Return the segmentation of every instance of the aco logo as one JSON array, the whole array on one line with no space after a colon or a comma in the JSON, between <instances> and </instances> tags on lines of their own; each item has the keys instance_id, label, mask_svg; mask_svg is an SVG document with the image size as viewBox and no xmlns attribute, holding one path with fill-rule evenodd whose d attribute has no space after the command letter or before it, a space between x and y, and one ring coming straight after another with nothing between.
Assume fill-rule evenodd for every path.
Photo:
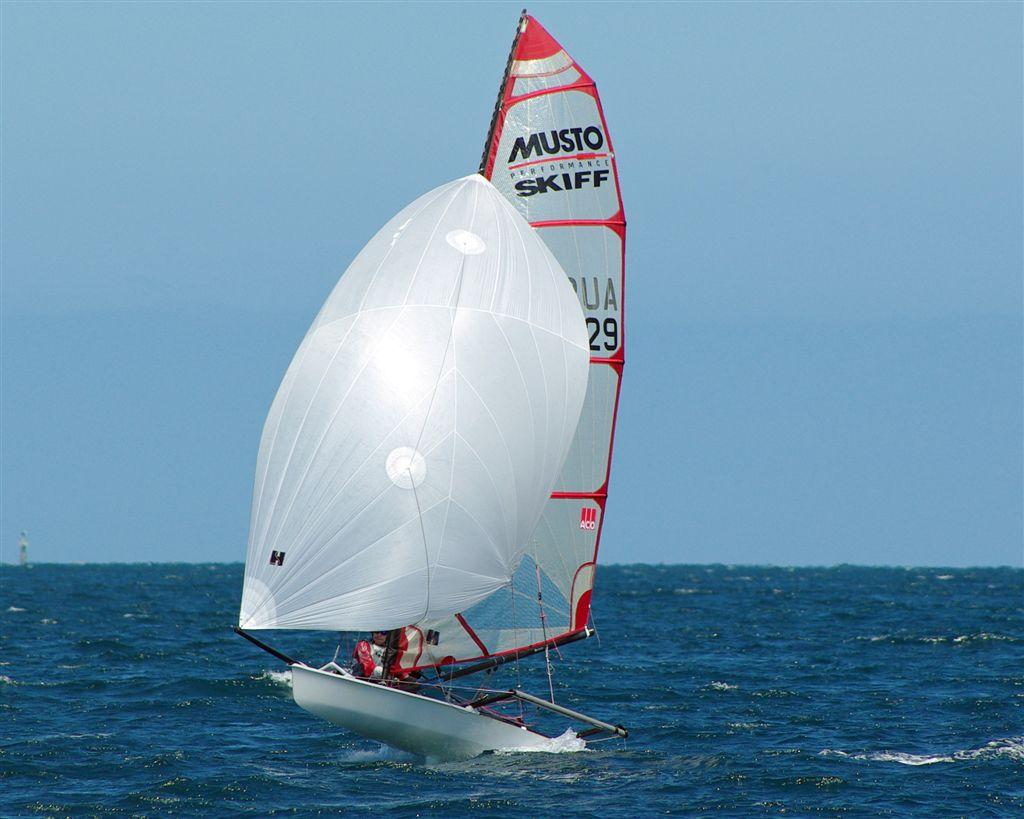
<instances>
[{"instance_id":1,"label":"aco logo","mask_svg":"<svg viewBox=\"0 0 1024 819\"><path fill-rule=\"evenodd\" d=\"M581 510L579 528L583 530L587 530L592 531L596 529L597 507L582 507Z\"/></svg>"}]
</instances>

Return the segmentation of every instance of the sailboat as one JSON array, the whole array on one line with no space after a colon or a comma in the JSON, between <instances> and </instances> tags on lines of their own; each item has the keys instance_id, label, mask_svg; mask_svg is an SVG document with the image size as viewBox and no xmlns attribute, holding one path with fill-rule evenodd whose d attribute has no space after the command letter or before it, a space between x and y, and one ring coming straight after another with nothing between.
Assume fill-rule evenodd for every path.
<instances>
[{"instance_id":1,"label":"sailboat","mask_svg":"<svg viewBox=\"0 0 1024 819\"><path fill-rule=\"evenodd\" d=\"M550 678L550 651L593 635L590 614L624 357L623 312L625 222L612 146L595 83L544 27L524 11L518 22L478 172L439 187L406 206L371 239L341 277L295 354L268 414L258 454L238 632L291 667L293 699L300 707L354 733L435 760L465 759L491 750L548 750L552 739L522 717L523 704L566 718L583 741L627 735L626 729L557 704ZM320 667L296 660L252 635L261 628L388 632L381 679L364 679L334 660ZM548 660L549 696L461 683L539 653Z\"/></svg>"}]
</instances>

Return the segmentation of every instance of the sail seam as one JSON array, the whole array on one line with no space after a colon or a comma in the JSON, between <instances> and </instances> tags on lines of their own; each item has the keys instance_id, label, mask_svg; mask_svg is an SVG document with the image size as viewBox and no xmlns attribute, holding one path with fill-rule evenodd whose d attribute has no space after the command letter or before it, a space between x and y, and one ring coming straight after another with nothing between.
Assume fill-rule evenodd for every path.
<instances>
[{"instance_id":1,"label":"sail seam","mask_svg":"<svg viewBox=\"0 0 1024 819\"><path fill-rule=\"evenodd\" d=\"M344 534L352 524L359 520L362 515L371 508L386 494L394 487L385 485L374 497L368 500L357 512L347 519L344 526L334 533L311 555L306 558L307 562L311 562L317 558L335 542L337 538ZM390 530L372 543L365 548L370 548L382 539L391 536L414 519L410 518ZM308 584L294 591L286 598L278 603L278 607L283 606L297 595L313 584ZM448 434L424 454L429 455L453 436ZM314 582L319 582L341 564L337 564L324 574L318 576ZM282 579L280 586L284 588L294 575L290 573ZM439 504L450 499L450 494L428 508L425 512L429 512ZM348 557L345 562L361 554L365 549ZM340 489L335 498L340 494ZM265 605L265 600L261 605Z\"/></svg>"},{"instance_id":2,"label":"sail seam","mask_svg":"<svg viewBox=\"0 0 1024 819\"><path fill-rule=\"evenodd\" d=\"M571 339L567 338L559 331L531 321L523 317L511 315L483 307L470 305L460 305L458 309L463 313L470 312L489 314L500 318L525 324L543 333L562 339L574 347L583 350L588 349L587 345L578 344ZM392 306L384 306L377 308L368 308L355 313L349 313L335 321L340 321L351 316L359 316L371 313L400 309L408 311L422 308L429 309L451 309L451 304L427 303L404 304L400 307ZM324 326L330 326L334 321Z\"/></svg>"},{"instance_id":3,"label":"sail seam","mask_svg":"<svg viewBox=\"0 0 1024 819\"><path fill-rule=\"evenodd\" d=\"M310 412L317 399L321 388L342 347L344 339L336 347L330 361L322 373L312 396L303 413L302 418L295 432L293 441L281 473L281 480L276 491L270 515L261 543L274 542L298 495L301 482L292 493L288 508L282 516L278 517L277 506L283 483ZM338 403L339 408L345 401L358 380L373 359L385 335L400 319L405 308L401 307L385 333L378 340L350 384L345 394ZM352 326L346 333L345 339L351 332ZM315 451L310 456L311 460L315 458ZM275 534L274 522L278 523Z\"/></svg>"},{"instance_id":4,"label":"sail seam","mask_svg":"<svg viewBox=\"0 0 1024 819\"><path fill-rule=\"evenodd\" d=\"M315 582L320 582L332 575L351 561L390 537L397 531L408 525L417 518L411 517L400 524L335 565L318 576ZM343 595L334 595L334 597L342 597L363 592L369 589L377 587L385 583L392 582L394 578L389 578L373 584L353 590ZM312 583L297 589L277 604L279 611L299 594L309 588ZM450 499L442 498L423 511L428 512ZM345 530L340 530L327 543L331 542ZM387 490L383 490L369 505L376 501ZM408 576L415 574L415 570L402 576ZM258 612L262 607L253 610ZM329 597L322 600L332 599Z\"/></svg>"},{"instance_id":5,"label":"sail seam","mask_svg":"<svg viewBox=\"0 0 1024 819\"><path fill-rule=\"evenodd\" d=\"M436 234L448 211L456 200L459 192L469 183L466 179L460 180L462 184L454 191L452 196L437 219L428 239L425 243L423 250L410 277L410 280L402 300L402 305L407 306L409 298L423 262Z\"/></svg>"},{"instance_id":6,"label":"sail seam","mask_svg":"<svg viewBox=\"0 0 1024 819\"><path fill-rule=\"evenodd\" d=\"M478 399L492 422L504 447L509 463L509 469L513 477L512 487L515 501L514 507L518 505L518 496L514 460L501 428L490 409L480 394L468 379L463 378L462 380ZM466 438L456 431L455 435L457 439L462 441L482 466L492 485L496 498L501 499L501 493L489 467ZM509 533L509 522L504 503L498 503L502 514L503 526L507 536ZM513 538L518 538L518 530L512 532Z\"/></svg>"},{"instance_id":7,"label":"sail seam","mask_svg":"<svg viewBox=\"0 0 1024 819\"><path fill-rule=\"evenodd\" d=\"M291 617L299 621L291 620L286 621L288 626L296 626L303 620L310 622L314 628L320 624L315 622L315 612L309 611L331 601L335 601L358 594L364 594L368 591L385 585L399 579L415 575L420 569L415 569L408 572L382 580L361 588L350 591L340 595L331 595L312 602L292 612ZM304 617L297 617L304 614Z\"/></svg>"},{"instance_id":8,"label":"sail seam","mask_svg":"<svg viewBox=\"0 0 1024 819\"><path fill-rule=\"evenodd\" d=\"M463 254L460 258L460 263L454 295L454 304L452 308L452 319L441 364L442 371L450 348L452 352L452 368L454 372L453 391L453 433L457 442L458 434L458 391L459 377L457 357L457 345L455 341L455 331L464 279L467 256ZM421 519L421 531L423 539L424 556L427 579L423 614L415 621L418 623L425 619L430 607L430 589L434 573L444 547L447 528L448 516L446 511L444 526L438 546L437 556L433 568L430 562L429 550ZM418 448L427 424L441 377L439 373L429 405L414 450ZM479 197L479 184L473 187L474 196L473 207L469 222L470 231L474 228ZM456 451L453 443L452 461L453 479ZM449 485L449 496L453 490L453 486ZM413 277L418 273L419 263ZM431 238L437 229L436 225Z\"/></svg>"},{"instance_id":9,"label":"sail seam","mask_svg":"<svg viewBox=\"0 0 1024 819\"><path fill-rule=\"evenodd\" d=\"M257 500L253 517L253 524L258 519L266 486L266 479L280 429L280 420L284 415L283 410L289 400L302 363L305 359L312 345L306 343L298 364L295 369L296 377L291 380L286 397L281 405L282 411L278 419L273 436L267 449L266 467L260 482L260 494ZM360 309L365 301L374 281L393 250L395 244L391 244L379 262L370 278L365 291L360 302ZM250 547L254 557L266 540L266 536L272 524L274 516L273 510L261 535L257 536L252 532L253 540ZM409 218L414 218L444 194L444 190L441 190ZM322 308L303 342L311 341L312 337L320 327L316 322L320 319ZM277 501L286 470L281 471L281 480L278 484L272 506L276 506ZM355 319L352 326L341 341L339 347L347 338L355 324ZM294 445L286 461L286 468L294 449ZM301 426L296 432L296 438L301 430ZM355 315L359 315L359 309Z\"/></svg>"},{"instance_id":10,"label":"sail seam","mask_svg":"<svg viewBox=\"0 0 1024 819\"><path fill-rule=\"evenodd\" d=\"M541 521L547 529L548 537L548 542L552 544L559 544L559 539L556 535L550 521L547 519L546 515L542 515ZM557 557L562 568L563 576L569 577L568 565L562 549L558 548L552 550ZM568 608L571 610L571 600L567 595ZM535 555L535 563L539 564ZM569 594L571 596L571 587ZM569 623L571 626L571 618Z\"/></svg>"},{"instance_id":11,"label":"sail seam","mask_svg":"<svg viewBox=\"0 0 1024 819\"><path fill-rule=\"evenodd\" d=\"M501 557L501 552L500 548L490 535L486 528L482 526L478 519L472 513L452 497L451 504L455 506L469 518L483 534L486 539L494 548L495 555L500 559ZM440 555L437 562L439 563Z\"/></svg>"},{"instance_id":12,"label":"sail seam","mask_svg":"<svg viewBox=\"0 0 1024 819\"><path fill-rule=\"evenodd\" d=\"M346 520L344 525L330 536L313 554L306 557L307 561L315 560L341 535L368 510L374 506L380 498L393 489L390 485L384 484L382 489L372 498L365 503L358 511ZM423 453L425 456L431 454L453 436L449 434L443 437L435 444ZM331 505L341 495L348 484L356 477L355 472L335 494L327 506ZM291 573L282 579L282 587L291 579ZM394 529L390 530L388 534L392 533L402 526L406 525L407 521ZM372 457L372 453L364 460L364 464ZM326 510L325 510L317 520L319 522Z\"/></svg>"},{"instance_id":13,"label":"sail seam","mask_svg":"<svg viewBox=\"0 0 1024 819\"><path fill-rule=\"evenodd\" d=\"M427 398L426 390L415 404L382 438L380 443L356 466L352 469L350 475L341 486L337 488L328 502L322 504L321 512L309 522L304 523L295 536L292 542L301 542L306 533L319 523L333 504L371 459L381 451L391 437L410 417L414 415ZM335 471L331 475L332 478L345 464L339 461ZM444 437L426 453L432 452L448 435ZM391 488L385 484L385 491ZM442 379L450 374L450 369Z\"/></svg>"}]
</instances>

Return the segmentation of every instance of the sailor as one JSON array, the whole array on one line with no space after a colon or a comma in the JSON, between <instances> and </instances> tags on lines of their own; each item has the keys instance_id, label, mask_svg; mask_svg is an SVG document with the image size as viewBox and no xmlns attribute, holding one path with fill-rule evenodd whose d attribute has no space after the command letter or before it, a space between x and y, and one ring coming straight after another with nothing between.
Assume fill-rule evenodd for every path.
<instances>
[{"instance_id":1,"label":"sailor","mask_svg":"<svg viewBox=\"0 0 1024 819\"><path fill-rule=\"evenodd\" d=\"M354 676L376 680L380 680L383 675L383 669L387 652L388 631L372 631L370 640L362 640L357 643L352 655L353 661L352 672Z\"/></svg>"},{"instance_id":2,"label":"sailor","mask_svg":"<svg viewBox=\"0 0 1024 819\"><path fill-rule=\"evenodd\" d=\"M404 637L398 634L398 645L389 650L388 645L389 633L385 631L372 631L370 640L363 640L358 642L353 653L353 662L351 673L355 676L371 680L382 680L384 667L390 654L390 664L387 676L389 684L406 691L416 692L419 688L422 675L419 670L409 671L402 667L402 659L404 652Z\"/></svg>"}]
</instances>

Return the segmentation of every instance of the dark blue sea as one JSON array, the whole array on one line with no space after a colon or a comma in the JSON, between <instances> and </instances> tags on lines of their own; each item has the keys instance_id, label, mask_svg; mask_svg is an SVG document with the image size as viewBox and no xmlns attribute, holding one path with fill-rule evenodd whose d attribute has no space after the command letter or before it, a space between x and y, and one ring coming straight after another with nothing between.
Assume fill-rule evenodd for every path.
<instances>
[{"instance_id":1,"label":"dark blue sea","mask_svg":"<svg viewBox=\"0 0 1024 819\"><path fill-rule=\"evenodd\" d=\"M1018 569L788 568L705 566L607 566L600 569L594 610L600 637L565 647L553 665L557 700L632 729L630 739L607 741L579 752L494 754L467 762L432 765L342 732L293 705L284 666L232 633L239 600L242 565L44 565L0 570L0 816L353 814L530 816L763 815L1024 816L1024 571ZM287 652L312 663L331 659L337 635L277 631L264 637ZM542 658L521 664L522 684L539 695L548 688Z\"/></svg>"}]
</instances>

